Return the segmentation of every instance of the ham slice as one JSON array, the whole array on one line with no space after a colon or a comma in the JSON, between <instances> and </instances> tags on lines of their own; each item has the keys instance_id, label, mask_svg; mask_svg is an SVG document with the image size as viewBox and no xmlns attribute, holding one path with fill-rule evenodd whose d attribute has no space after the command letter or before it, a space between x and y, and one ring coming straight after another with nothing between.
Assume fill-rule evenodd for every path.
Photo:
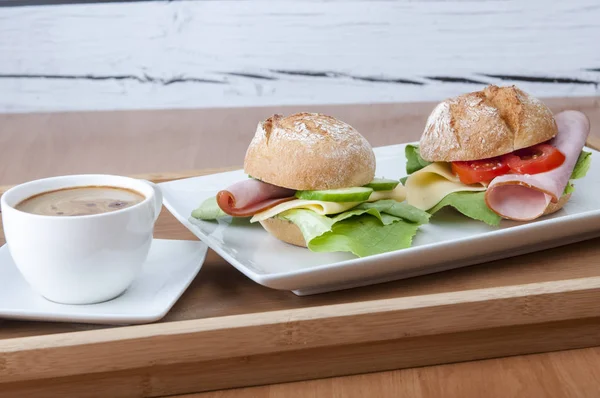
<instances>
[{"instance_id":1,"label":"ham slice","mask_svg":"<svg viewBox=\"0 0 600 398\"><path fill-rule=\"evenodd\" d=\"M558 129L558 133L550 143L563 153L566 158L562 165L548 172L531 175L508 174L494 178L488 187L485 196L487 206L502 217L520 221L529 221L541 216L550 202L558 202L569 180L580 153L584 146L590 131L589 121L585 114L577 111L564 111L555 116Z\"/></svg>"},{"instance_id":2,"label":"ham slice","mask_svg":"<svg viewBox=\"0 0 600 398\"><path fill-rule=\"evenodd\" d=\"M234 184L227 189L218 192L216 197L218 205L226 214L237 217L248 217L277 205L286 201L294 199L295 190L280 187L254 179L248 179Z\"/></svg>"}]
</instances>

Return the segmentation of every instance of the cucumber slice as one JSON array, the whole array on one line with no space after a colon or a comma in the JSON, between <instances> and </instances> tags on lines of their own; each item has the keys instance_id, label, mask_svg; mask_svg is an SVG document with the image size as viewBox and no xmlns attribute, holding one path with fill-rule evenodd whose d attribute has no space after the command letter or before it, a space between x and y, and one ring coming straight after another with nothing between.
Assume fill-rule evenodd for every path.
<instances>
[{"instance_id":1,"label":"cucumber slice","mask_svg":"<svg viewBox=\"0 0 600 398\"><path fill-rule=\"evenodd\" d=\"M368 200L374 189L367 187L353 187L351 188L324 190L316 190L312 191L308 190L304 191L297 191L295 195L298 199L327 201L330 202L359 202Z\"/></svg>"},{"instance_id":2,"label":"cucumber slice","mask_svg":"<svg viewBox=\"0 0 600 398\"><path fill-rule=\"evenodd\" d=\"M373 189L375 191L389 191L395 189L399 182L398 180L385 179L381 178L375 178L370 183L365 185L365 187L369 187Z\"/></svg>"}]
</instances>

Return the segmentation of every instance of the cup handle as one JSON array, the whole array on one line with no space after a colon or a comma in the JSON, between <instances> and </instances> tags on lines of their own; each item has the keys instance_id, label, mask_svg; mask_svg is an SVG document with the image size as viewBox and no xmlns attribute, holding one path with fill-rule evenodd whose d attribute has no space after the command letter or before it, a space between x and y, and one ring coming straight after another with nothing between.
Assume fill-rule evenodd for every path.
<instances>
[{"instance_id":1,"label":"cup handle","mask_svg":"<svg viewBox=\"0 0 600 398\"><path fill-rule=\"evenodd\" d=\"M154 223L157 220L161 212L163 204L163 196L162 191L158 185L152 182L147 180L142 180L153 188L155 195L155 199L154 197L155 203L155 208Z\"/></svg>"}]
</instances>

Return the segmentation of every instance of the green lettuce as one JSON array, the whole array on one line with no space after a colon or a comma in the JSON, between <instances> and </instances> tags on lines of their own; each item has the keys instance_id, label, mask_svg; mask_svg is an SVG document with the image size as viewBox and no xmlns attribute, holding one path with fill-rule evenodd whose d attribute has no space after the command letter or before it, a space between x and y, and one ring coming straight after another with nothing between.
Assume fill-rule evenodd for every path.
<instances>
[{"instance_id":1,"label":"green lettuce","mask_svg":"<svg viewBox=\"0 0 600 398\"><path fill-rule=\"evenodd\" d=\"M580 154L574 168L570 178L571 180L575 179L579 179L585 177L590 167L591 163L591 152L586 152L588 151L583 150Z\"/></svg>"},{"instance_id":2,"label":"green lettuce","mask_svg":"<svg viewBox=\"0 0 600 398\"><path fill-rule=\"evenodd\" d=\"M420 170L430 164L432 162L425 161L420 155L419 147L417 145L407 144L405 148L406 170L407 175L399 180L404 186L409 175Z\"/></svg>"},{"instance_id":3,"label":"green lettuce","mask_svg":"<svg viewBox=\"0 0 600 398\"><path fill-rule=\"evenodd\" d=\"M419 147L416 145L409 144L405 146L406 168L406 173L409 175L425 167L432 162L425 161L420 155Z\"/></svg>"},{"instance_id":4,"label":"green lettuce","mask_svg":"<svg viewBox=\"0 0 600 398\"><path fill-rule=\"evenodd\" d=\"M484 197L486 192L461 191L448 194L435 206L427 211L432 215L444 207L451 206L467 217L484 222L489 225L494 226L499 226L501 219L501 217L495 213L486 205Z\"/></svg>"},{"instance_id":5,"label":"green lettuce","mask_svg":"<svg viewBox=\"0 0 600 398\"><path fill-rule=\"evenodd\" d=\"M290 209L275 216L290 221L297 225L302 233L309 249L315 252L329 252L348 251L360 257L411 247L412 240L420 225L428 223L430 214L405 203L390 199L362 203L347 211L334 215L321 215L311 210L305 209ZM229 216L219 208L214 196L203 201L199 207L192 212L192 217L207 221Z\"/></svg>"},{"instance_id":6,"label":"green lettuce","mask_svg":"<svg viewBox=\"0 0 600 398\"><path fill-rule=\"evenodd\" d=\"M203 201L199 207L192 211L192 217L202 220L215 220L222 217L229 216L221 210L217 203L215 195Z\"/></svg>"},{"instance_id":7,"label":"green lettuce","mask_svg":"<svg viewBox=\"0 0 600 398\"><path fill-rule=\"evenodd\" d=\"M382 200L377 202L363 203L352 209L334 216L324 216L307 209L293 209L280 213L277 217L290 221L297 225L302 233L309 249L315 252L351 252L357 256L362 257L401 249L410 247L420 225L427 223L429 219L429 214L405 203L392 200Z\"/></svg>"},{"instance_id":8,"label":"green lettuce","mask_svg":"<svg viewBox=\"0 0 600 398\"><path fill-rule=\"evenodd\" d=\"M400 202L390 199L382 200L374 202L369 202L363 203L350 210L350 212L364 209L371 210L375 210L380 213L385 214L404 219L413 223L424 224L428 223L430 216L431 215L411 205L404 201Z\"/></svg>"},{"instance_id":9,"label":"green lettuce","mask_svg":"<svg viewBox=\"0 0 600 398\"><path fill-rule=\"evenodd\" d=\"M583 178L587 173L590 167L591 163L591 153L584 150L580 154L574 168L563 194L568 194L574 192L575 188L572 182L573 180Z\"/></svg>"},{"instance_id":10,"label":"green lettuce","mask_svg":"<svg viewBox=\"0 0 600 398\"><path fill-rule=\"evenodd\" d=\"M372 255L407 248L411 246L412 240L418 229L419 225L400 220L388 225L382 226L375 217L364 216L354 218L345 220L335 224L331 230L312 240L307 244L310 250L316 252L348 251L360 257Z\"/></svg>"}]
</instances>

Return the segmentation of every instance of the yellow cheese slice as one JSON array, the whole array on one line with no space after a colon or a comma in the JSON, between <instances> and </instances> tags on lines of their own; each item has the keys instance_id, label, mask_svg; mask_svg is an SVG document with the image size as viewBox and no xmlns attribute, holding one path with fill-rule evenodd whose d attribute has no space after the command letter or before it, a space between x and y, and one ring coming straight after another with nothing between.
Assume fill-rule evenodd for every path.
<instances>
[{"instance_id":1,"label":"yellow cheese slice","mask_svg":"<svg viewBox=\"0 0 600 398\"><path fill-rule=\"evenodd\" d=\"M262 221L285 211L293 209L299 209L299 208L311 210L321 215L334 214L343 212L358 205L361 202L346 202L342 203L310 200L297 199L282 203L264 211L256 214L251 218L250 222Z\"/></svg>"},{"instance_id":2,"label":"yellow cheese slice","mask_svg":"<svg viewBox=\"0 0 600 398\"><path fill-rule=\"evenodd\" d=\"M450 163L443 163L433 163L410 175L406 181L406 199L407 203L424 211L428 210L440 202L444 197L453 192L466 191L486 191L486 186L481 183L466 185L460 182L459 178L452 173Z\"/></svg>"},{"instance_id":3,"label":"yellow cheese slice","mask_svg":"<svg viewBox=\"0 0 600 398\"><path fill-rule=\"evenodd\" d=\"M343 203L312 200L295 199L287 202L282 203L264 211L256 214L250 220L251 223L265 220L285 211L293 209L306 209L311 210L321 215L337 214L349 210L362 202L343 202ZM401 202L405 200L406 194L406 188L399 183L395 190L387 191L374 191L369 197L368 202L372 202L385 199L393 199Z\"/></svg>"},{"instance_id":4,"label":"yellow cheese slice","mask_svg":"<svg viewBox=\"0 0 600 398\"><path fill-rule=\"evenodd\" d=\"M391 199L401 202L406 199L406 188L402 184L398 184L393 190L389 191L376 191L372 192L367 202L372 202L380 200Z\"/></svg>"}]
</instances>

